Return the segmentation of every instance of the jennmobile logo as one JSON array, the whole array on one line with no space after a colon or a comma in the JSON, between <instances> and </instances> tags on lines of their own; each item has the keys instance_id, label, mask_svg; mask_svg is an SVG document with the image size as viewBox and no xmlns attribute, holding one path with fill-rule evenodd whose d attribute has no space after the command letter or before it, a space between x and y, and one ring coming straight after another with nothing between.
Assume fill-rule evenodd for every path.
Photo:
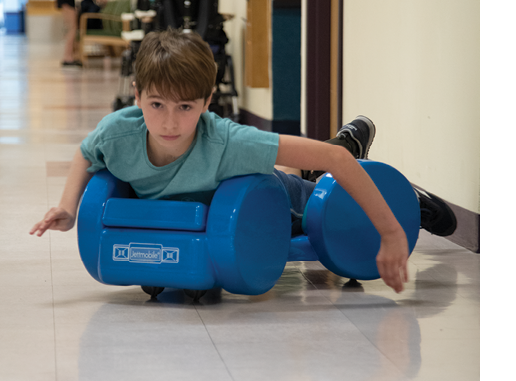
<instances>
[{"instance_id":1,"label":"jennmobile logo","mask_svg":"<svg viewBox=\"0 0 516 381\"><path fill-rule=\"evenodd\" d=\"M115 244L113 247L113 261L124 261L142 263L152 263L156 264L165 263L179 263L179 248L168 248L158 244L135 243L131 243L128 245L123 245Z\"/></svg>"}]
</instances>

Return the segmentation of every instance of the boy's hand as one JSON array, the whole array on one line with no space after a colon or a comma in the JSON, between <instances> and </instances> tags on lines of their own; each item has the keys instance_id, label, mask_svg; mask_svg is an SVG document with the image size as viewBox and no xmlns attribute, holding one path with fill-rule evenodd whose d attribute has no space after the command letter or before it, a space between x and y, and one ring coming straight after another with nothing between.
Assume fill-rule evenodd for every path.
<instances>
[{"instance_id":1,"label":"boy's hand","mask_svg":"<svg viewBox=\"0 0 516 381\"><path fill-rule=\"evenodd\" d=\"M59 207L54 207L47 212L43 220L39 222L33 226L33 227L29 232L32 236L35 232L38 237L41 237L48 229L52 230L67 231L73 227L75 223L75 216L72 215L64 209Z\"/></svg>"},{"instance_id":2,"label":"boy's hand","mask_svg":"<svg viewBox=\"0 0 516 381\"><path fill-rule=\"evenodd\" d=\"M84 158L80 148L78 148L72 161L69 173L61 199L59 203L59 207L54 207L47 212L43 220L34 225L30 232L32 236L35 232L40 238L48 229L52 230L67 231L74 227L77 210L81 197L88 182L91 178L93 174L86 172L91 163Z\"/></svg>"},{"instance_id":3,"label":"boy's hand","mask_svg":"<svg viewBox=\"0 0 516 381\"><path fill-rule=\"evenodd\" d=\"M398 293L404 290L404 283L408 282L408 270L407 266L408 256L408 245L404 233L403 236L382 238L380 249L376 259L379 272L381 277L387 285L394 289L394 291Z\"/></svg>"}]
</instances>

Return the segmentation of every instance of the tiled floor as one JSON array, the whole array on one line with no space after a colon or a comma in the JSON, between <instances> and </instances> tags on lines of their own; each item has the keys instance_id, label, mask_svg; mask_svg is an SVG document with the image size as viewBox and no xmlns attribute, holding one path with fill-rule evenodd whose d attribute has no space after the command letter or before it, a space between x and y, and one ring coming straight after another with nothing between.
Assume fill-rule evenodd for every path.
<instances>
[{"instance_id":1,"label":"tiled floor","mask_svg":"<svg viewBox=\"0 0 516 381\"><path fill-rule=\"evenodd\" d=\"M60 46L27 43L23 37L0 35L0 243L0 380L128 380L226 380L236 381L293 380L437 380L470 381L479 379L480 257L446 240L423 233L410 260L411 279L403 293L395 294L380 281L366 281L361 289L342 288L345 280L330 273L318 263L290 262L277 285L267 294L251 297L211 291L197 305L180 290L168 289L154 303L137 287L103 286L88 275L78 255L75 230L65 233L51 232L40 238L29 236L28 231L60 197L68 164L80 141L110 109L117 89L118 70L103 70L101 62L89 69L63 70L59 67Z\"/></svg>"}]
</instances>

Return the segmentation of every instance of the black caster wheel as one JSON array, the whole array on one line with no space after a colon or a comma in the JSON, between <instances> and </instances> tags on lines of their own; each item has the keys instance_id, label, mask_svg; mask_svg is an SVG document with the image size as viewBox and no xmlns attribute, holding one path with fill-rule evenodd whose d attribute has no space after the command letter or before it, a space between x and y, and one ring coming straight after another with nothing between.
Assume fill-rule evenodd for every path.
<instances>
[{"instance_id":1,"label":"black caster wheel","mask_svg":"<svg viewBox=\"0 0 516 381\"><path fill-rule=\"evenodd\" d=\"M345 286L343 287L350 288L358 288L362 286L362 284L355 279L351 279L343 285Z\"/></svg>"},{"instance_id":2,"label":"black caster wheel","mask_svg":"<svg viewBox=\"0 0 516 381\"><path fill-rule=\"evenodd\" d=\"M200 298L206 294L207 290L197 290L185 289L183 290L186 295L191 298L196 302L199 301Z\"/></svg>"},{"instance_id":3,"label":"black caster wheel","mask_svg":"<svg viewBox=\"0 0 516 381\"><path fill-rule=\"evenodd\" d=\"M155 299L164 289L164 287L143 286L142 286L141 285L142 290L146 293L150 295L152 299Z\"/></svg>"}]
</instances>

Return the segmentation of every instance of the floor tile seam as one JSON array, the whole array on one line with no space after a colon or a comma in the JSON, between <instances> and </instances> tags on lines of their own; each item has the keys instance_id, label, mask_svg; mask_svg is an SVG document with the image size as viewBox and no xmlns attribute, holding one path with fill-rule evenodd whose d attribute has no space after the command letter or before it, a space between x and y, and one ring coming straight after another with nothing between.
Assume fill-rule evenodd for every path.
<instances>
[{"instance_id":1,"label":"floor tile seam","mask_svg":"<svg viewBox=\"0 0 516 381\"><path fill-rule=\"evenodd\" d=\"M401 369L389 358L388 353L386 353L379 348L375 343L375 342L371 340L370 336L363 332L353 321L353 320L348 317L343 309L339 309L339 310L349 321L356 329L362 336L365 340L371 344L378 352L387 361L402 375L403 375L403 379L407 379L406 378L404 374L403 369Z\"/></svg>"},{"instance_id":2,"label":"floor tile seam","mask_svg":"<svg viewBox=\"0 0 516 381\"><path fill-rule=\"evenodd\" d=\"M53 270L53 265L51 245L51 238L50 236L48 242L49 246L50 266L50 275L51 287L52 293L51 291L52 314L53 327L54 355L54 367L55 377L56 381L58 380L58 375L57 352L57 344L56 329L55 306L54 293Z\"/></svg>"},{"instance_id":3,"label":"floor tile seam","mask_svg":"<svg viewBox=\"0 0 516 381\"><path fill-rule=\"evenodd\" d=\"M364 338L368 341L374 346L374 344L370 340L350 318L346 315L345 311L338 307L331 299L326 296L316 287L314 283L309 280L302 271L300 271L302 276L306 279L306 281L314 287L319 293L324 298L342 315L343 315L362 336Z\"/></svg>"},{"instance_id":4,"label":"floor tile seam","mask_svg":"<svg viewBox=\"0 0 516 381\"><path fill-rule=\"evenodd\" d=\"M54 366L54 373L56 381L58 380L57 348L56 325L56 315L55 310L56 308L55 303L54 292L53 269L52 246L52 236L49 231L47 231L48 237L49 258L50 262L50 272L51 292L52 314L53 328ZM47 209L48 210L50 209L49 188L48 176L45 176L46 189ZM44 151L45 164L48 160L48 153L46 149ZM46 171L46 167L44 170Z\"/></svg>"},{"instance_id":5,"label":"floor tile seam","mask_svg":"<svg viewBox=\"0 0 516 381\"><path fill-rule=\"evenodd\" d=\"M218 343L219 346L244 346L248 347L252 346L259 347L270 346L275 347L279 345L289 345L299 347L305 346L310 347L330 345L338 345L342 343L342 338L336 338L323 336L319 338L289 338L286 341L285 337L277 338L253 338L251 337L241 340L221 339ZM363 333L361 337L346 338L346 343L349 345L360 345L364 343Z\"/></svg>"},{"instance_id":6,"label":"floor tile seam","mask_svg":"<svg viewBox=\"0 0 516 381\"><path fill-rule=\"evenodd\" d=\"M407 378L403 369L398 366L389 356L389 352L385 351L380 348L366 336L366 338L373 346L384 358L387 361L403 376L403 379L407 379Z\"/></svg>"},{"instance_id":7,"label":"floor tile seam","mask_svg":"<svg viewBox=\"0 0 516 381\"><path fill-rule=\"evenodd\" d=\"M197 306L194 306L199 318L202 323L207 334L213 346L216 351L226 370L231 380L235 381L235 379L228 366L212 337L207 326L202 317Z\"/></svg>"},{"instance_id":8,"label":"floor tile seam","mask_svg":"<svg viewBox=\"0 0 516 381\"><path fill-rule=\"evenodd\" d=\"M296 269L297 271L301 273L302 277L306 280L306 282L310 284L320 295L321 296L329 302L334 308L340 312L342 312L341 311L333 301L322 293L320 289L311 281L305 275L305 273L297 268Z\"/></svg>"},{"instance_id":9,"label":"floor tile seam","mask_svg":"<svg viewBox=\"0 0 516 381\"><path fill-rule=\"evenodd\" d=\"M390 363L404 378L402 379L405 379L403 369L401 369L392 361L388 355L388 353L384 353L371 339L370 336L363 332L346 314L344 310L340 309L339 310L350 322L363 337L368 342L377 350L379 354L384 357L384 359Z\"/></svg>"},{"instance_id":10,"label":"floor tile seam","mask_svg":"<svg viewBox=\"0 0 516 381\"><path fill-rule=\"evenodd\" d=\"M464 301L464 304L467 305L478 305L479 312L480 310L480 287L477 289L479 290L478 297L473 298L472 295L473 294L468 294L465 290L465 293L463 293L459 290L457 293L457 295L461 297Z\"/></svg>"}]
</instances>

